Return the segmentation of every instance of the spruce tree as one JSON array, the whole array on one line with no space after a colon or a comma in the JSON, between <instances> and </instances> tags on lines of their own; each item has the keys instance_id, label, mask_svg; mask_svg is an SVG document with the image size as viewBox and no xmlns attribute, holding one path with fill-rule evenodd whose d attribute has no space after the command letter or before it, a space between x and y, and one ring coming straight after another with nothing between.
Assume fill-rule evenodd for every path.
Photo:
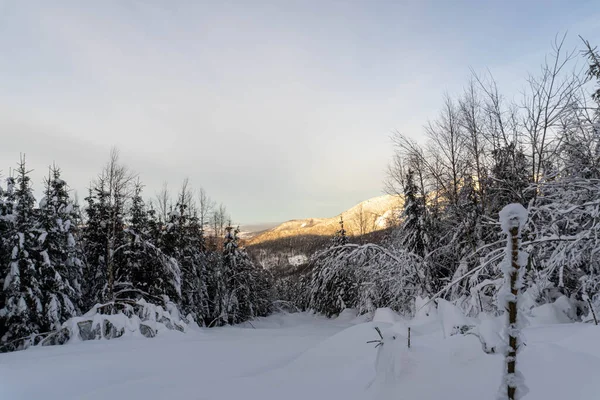
<instances>
[{"instance_id":1,"label":"spruce tree","mask_svg":"<svg viewBox=\"0 0 600 400\"><path fill-rule=\"evenodd\" d=\"M492 152L493 161L494 163L491 170L489 188L491 211L492 215L498 213L504 205L512 203L518 203L526 205L531 197L526 191L529 186L531 173L523 150L513 143L506 146L498 148Z\"/></svg>"},{"instance_id":2,"label":"spruce tree","mask_svg":"<svg viewBox=\"0 0 600 400\"><path fill-rule=\"evenodd\" d=\"M89 194L86 198L87 205L85 212L87 218L87 222L83 232L83 247L85 252L85 256L84 303L85 310L96 304L102 303L106 301L107 274L106 251L108 245L107 240L109 226L108 222L109 210L107 202L107 194L102 181L95 187L89 189Z\"/></svg>"},{"instance_id":3,"label":"spruce tree","mask_svg":"<svg viewBox=\"0 0 600 400\"><path fill-rule=\"evenodd\" d=\"M409 170L406 176L404 188L404 210L400 233L401 246L407 250L412 252L424 258L425 250L425 231L424 227L425 213L425 203L423 199L419 197L419 191L414 179L414 171Z\"/></svg>"},{"instance_id":4,"label":"spruce tree","mask_svg":"<svg viewBox=\"0 0 600 400\"><path fill-rule=\"evenodd\" d=\"M43 297L40 285L39 266L37 261L39 253L38 236L34 206L35 201L30 182L29 172L26 168L24 156L20 162L16 172L17 173L16 186L14 192L14 225L8 237L8 246L11 250L10 258L3 286L3 307L0 311L0 317L3 321L2 325L6 328L4 333L0 339L0 343L13 348L20 348L29 344L33 335L40 332L43 316Z\"/></svg>"},{"instance_id":5,"label":"spruce tree","mask_svg":"<svg viewBox=\"0 0 600 400\"><path fill-rule=\"evenodd\" d=\"M0 185L0 291L0 310L4 308L5 304L5 298L3 290L5 278L8 274L12 248L11 249L12 236L14 232L14 193L15 179L9 176L6 180L6 191ZM4 319L0 317L0 338L4 333L6 328L3 324L5 323Z\"/></svg>"},{"instance_id":6,"label":"spruce tree","mask_svg":"<svg viewBox=\"0 0 600 400\"><path fill-rule=\"evenodd\" d=\"M595 90L592 95L593 100L597 102L600 106L600 55L598 52L597 47L593 47L590 43L582 38L584 42L586 49L584 50L584 54L588 59L588 68L587 75L590 80L595 79L597 86Z\"/></svg>"},{"instance_id":7,"label":"spruce tree","mask_svg":"<svg viewBox=\"0 0 600 400\"><path fill-rule=\"evenodd\" d=\"M348 238L346 234L346 230L344 228L344 223L343 218L340 214L340 220L339 222L340 228L335 234L332 240L332 246L343 246L347 244L348 242Z\"/></svg>"},{"instance_id":8,"label":"spruce tree","mask_svg":"<svg viewBox=\"0 0 600 400\"><path fill-rule=\"evenodd\" d=\"M128 237L125 252L126 276L124 281L130 283L129 287L121 289L121 298L128 299L132 301L142 298L151 303L164 305L165 297L174 302L178 302L181 294L180 289L180 274L178 262L163 253L154 242L157 221L154 220L154 214L152 210L147 210L141 195L143 186L139 181L135 185L131 208L129 214L129 221L126 231Z\"/></svg>"},{"instance_id":9,"label":"spruce tree","mask_svg":"<svg viewBox=\"0 0 600 400\"><path fill-rule=\"evenodd\" d=\"M62 323L78 313L77 306L81 300L82 256L76 241L76 230L77 210L69 196L66 182L60 178L60 169L53 167L50 171L50 175L45 183L45 196L40 203L38 227L40 234L38 240L40 248L39 256L40 276L40 282L43 294L44 315L42 322L42 329L46 331L58 329Z\"/></svg>"},{"instance_id":10,"label":"spruce tree","mask_svg":"<svg viewBox=\"0 0 600 400\"><path fill-rule=\"evenodd\" d=\"M86 211L88 218L88 222L85 232L85 248L88 255L87 263L88 269L87 275L89 279L86 286L89 293L90 305L97 303L107 303L106 312L113 312L120 295L126 292L130 288L129 273L126 263L125 251L127 247L125 231L125 211L132 195L132 185L135 175L127 167L120 163L118 151L112 149L110 159L98 177L87 199L88 207Z\"/></svg>"},{"instance_id":11,"label":"spruce tree","mask_svg":"<svg viewBox=\"0 0 600 400\"><path fill-rule=\"evenodd\" d=\"M244 249L240 248L238 234L240 229L227 226L224 242L222 275L224 279L226 289L224 295L221 299L221 307L220 318L223 323L235 324L248 320L260 315L266 315L270 309L270 285L264 273L256 267Z\"/></svg>"},{"instance_id":12,"label":"spruce tree","mask_svg":"<svg viewBox=\"0 0 600 400\"><path fill-rule=\"evenodd\" d=\"M185 183L178 197L176 205L170 212L169 219L161 239L161 247L167 256L174 258L178 263L181 274L181 308L185 316L191 316L200 326L210 322L210 312L206 273L207 269L207 260L204 245L203 231L200 226L196 213L192 206L190 194Z\"/></svg>"}]
</instances>

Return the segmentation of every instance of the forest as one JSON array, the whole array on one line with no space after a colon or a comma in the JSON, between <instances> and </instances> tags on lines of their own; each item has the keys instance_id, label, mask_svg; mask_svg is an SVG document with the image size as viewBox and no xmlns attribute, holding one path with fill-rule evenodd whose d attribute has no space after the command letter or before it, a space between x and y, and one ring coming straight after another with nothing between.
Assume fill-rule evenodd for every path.
<instances>
[{"instance_id":1,"label":"forest","mask_svg":"<svg viewBox=\"0 0 600 400\"><path fill-rule=\"evenodd\" d=\"M385 191L403 197L404 205L393 226L378 243L349 239L341 219L338 233L294 271L277 272L259 267L242 244L224 206L217 207L203 190L194 191L186 180L173 199L166 188L152 199L144 198L143 183L114 150L103 170L95 178L83 203L77 202L69 191L68 178L57 166L50 167L41 199L36 199L24 156L8 173L0 192L0 342L2 351L14 351L37 345L63 344L76 335L86 339L119 337L132 324L147 337L155 336L159 325L183 331L192 323L204 328L236 324L280 310L297 311L310 310L331 317L350 307L365 315L385 306L407 316L416 314L415 298L450 300L468 316L483 312L498 315L503 312L502 289L505 282L501 261L505 254L506 238L498 220L499 213L507 204L518 203L527 208L528 218L520 232L526 260L520 292L527 292L535 305L549 303L564 295L574 307L573 320L586 320L600 308L600 57L597 50L584 40L584 52L566 50L560 37L538 71L527 76L522 94L503 94L491 74L473 74L460 95L445 95L443 110L423 128L427 141L416 142L399 131L392 136L395 154L390 163Z\"/></svg>"},{"instance_id":2,"label":"forest","mask_svg":"<svg viewBox=\"0 0 600 400\"><path fill-rule=\"evenodd\" d=\"M446 95L440 115L425 126L426 143L417 143L398 131L392 136L396 154L389 166L386 191L404 197L404 209L395 229L379 244L348 244L343 225L332 246L312 256L310 267L282 280L284 297L300 309L313 309L331 316L347 308L356 308L363 312L371 312L380 307L390 307L403 313L414 314L414 297L447 299L458 305L468 316L483 312L499 314L498 297L504 278L500 267L506 241L498 221L499 212L506 204L517 203L527 207L529 217L522 231L522 248L528 254L522 292L529 292L537 305L550 303L562 296L569 298L576 310L575 319L583 319L600 306L599 233L600 201L599 58L596 50L587 42L583 53L567 51L560 36L538 72L527 76L525 90L514 100L501 92L492 76L472 74L463 93L456 97ZM577 66L582 57L588 62L584 68Z\"/></svg>"},{"instance_id":3,"label":"forest","mask_svg":"<svg viewBox=\"0 0 600 400\"><path fill-rule=\"evenodd\" d=\"M143 185L137 175L120 162L118 150L112 150L109 161L95 180L82 207L74 201L58 167L52 166L44 183L44 195L37 208L24 156L7 181L6 186L0 193L1 272L3 292L1 298L0 323L1 341L4 351L26 348L33 344L61 344L71 337L72 332L64 328L64 323L91 310L100 315L120 314L145 320L158 317L172 329L183 329L182 324L195 323L201 326L217 326L237 323L259 316L267 315L271 310L270 277L268 272L255 267L243 248L239 248L237 228L232 227L224 205L216 206L203 190L194 192L185 180L173 201L166 187L147 203L142 196ZM124 332L105 319L102 327L94 328L80 324L77 328L86 329L86 337L119 336ZM150 326L141 326L148 337L156 334Z\"/></svg>"}]
</instances>

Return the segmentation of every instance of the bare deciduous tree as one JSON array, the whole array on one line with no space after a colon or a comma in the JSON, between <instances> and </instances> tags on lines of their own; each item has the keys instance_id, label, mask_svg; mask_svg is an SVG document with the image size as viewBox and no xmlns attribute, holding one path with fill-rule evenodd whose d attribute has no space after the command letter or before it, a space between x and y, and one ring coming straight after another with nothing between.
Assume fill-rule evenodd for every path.
<instances>
[{"instance_id":1,"label":"bare deciduous tree","mask_svg":"<svg viewBox=\"0 0 600 400\"><path fill-rule=\"evenodd\" d=\"M172 205L169 191L167 182L164 182L161 189L155 196L158 208L158 217L161 222L167 222L169 212Z\"/></svg>"},{"instance_id":2,"label":"bare deciduous tree","mask_svg":"<svg viewBox=\"0 0 600 400\"><path fill-rule=\"evenodd\" d=\"M522 124L528 143L532 177L532 182L537 185L550 165L550 160L555 154L560 145L562 135L558 134L563 120L569 116L574 108L574 104L579 103L580 89L583 83L580 72L565 73L575 55L575 50L566 52L563 48L566 34L561 39L557 37L554 42L551 55L545 61L538 76L530 75L527 80L528 85L523 97L522 107L523 111Z\"/></svg>"},{"instance_id":3,"label":"bare deciduous tree","mask_svg":"<svg viewBox=\"0 0 600 400\"><path fill-rule=\"evenodd\" d=\"M97 179L96 186L106 192L104 194L110 214L109 217L109 227L106 231L107 236L105 242L105 260L107 271L107 300L114 301L115 272L115 254L119 249L116 242L120 232L123 228L123 217L127 201L131 198L134 180L136 179L137 175L124 165L120 163L118 149L112 148L108 162Z\"/></svg>"}]
</instances>

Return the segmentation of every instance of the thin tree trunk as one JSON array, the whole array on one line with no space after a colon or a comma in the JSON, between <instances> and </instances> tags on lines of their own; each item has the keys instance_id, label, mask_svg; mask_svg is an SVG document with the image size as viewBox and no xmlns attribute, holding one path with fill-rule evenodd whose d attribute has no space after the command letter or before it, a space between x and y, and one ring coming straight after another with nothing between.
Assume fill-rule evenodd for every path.
<instances>
[{"instance_id":1,"label":"thin tree trunk","mask_svg":"<svg viewBox=\"0 0 600 400\"><path fill-rule=\"evenodd\" d=\"M593 318L596 326L597 324L598 326L598 322L593 305L590 298L588 296L587 301L589 306L592 313Z\"/></svg>"},{"instance_id":2,"label":"thin tree trunk","mask_svg":"<svg viewBox=\"0 0 600 400\"><path fill-rule=\"evenodd\" d=\"M514 227L510 229L511 239L511 257L512 271L510 277L510 291L513 296L508 303L509 321L509 327L512 328L516 327L517 323L517 299L518 293L517 282L520 266L518 260L518 256L519 240L518 235L519 227ZM509 335L509 350L507 354L507 373L514 377L516 370L517 342L517 337L513 334L511 328ZM507 390L509 399L514 400L515 398L516 386L511 386L509 382Z\"/></svg>"}]
</instances>

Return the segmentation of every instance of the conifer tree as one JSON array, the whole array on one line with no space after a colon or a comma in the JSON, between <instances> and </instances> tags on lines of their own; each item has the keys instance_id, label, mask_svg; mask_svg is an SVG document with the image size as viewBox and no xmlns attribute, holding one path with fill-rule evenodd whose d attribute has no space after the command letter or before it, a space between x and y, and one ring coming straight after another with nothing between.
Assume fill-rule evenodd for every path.
<instances>
[{"instance_id":1,"label":"conifer tree","mask_svg":"<svg viewBox=\"0 0 600 400\"><path fill-rule=\"evenodd\" d=\"M38 227L40 234L38 240L40 248L40 283L44 298L44 315L42 325L42 330L46 331L58 329L63 322L77 314L77 306L81 299L82 255L76 241L76 229L77 211L68 194L66 182L60 178L60 169L53 167L45 183L45 196L40 203Z\"/></svg>"},{"instance_id":2,"label":"conifer tree","mask_svg":"<svg viewBox=\"0 0 600 400\"><path fill-rule=\"evenodd\" d=\"M406 176L404 187L404 206L403 219L400 232L401 246L407 250L419 255L420 257L424 257L425 249L425 242L426 242L424 225L425 219L425 207L424 200L418 196L419 191L414 179L414 171L409 170Z\"/></svg>"},{"instance_id":3,"label":"conifer tree","mask_svg":"<svg viewBox=\"0 0 600 400\"><path fill-rule=\"evenodd\" d=\"M87 206L85 210L87 221L83 234L83 244L86 258L85 267L84 292L84 308L89 308L95 304L102 303L106 300L105 296L107 283L106 249L107 245L106 238L108 234L108 222L109 211L106 197L108 196L102 181L95 187L89 189L89 194L86 198Z\"/></svg>"},{"instance_id":4,"label":"conifer tree","mask_svg":"<svg viewBox=\"0 0 600 400\"><path fill-rule=\"evenodd\" d=\"M200 325L206 324L210 314L208 295L206 271L206 255L204 251L204 242L203 233L191 201L191 194L185 181L182 187L175 208L171 210L166 228L162 236L161 243L162 249L168 256L177 260L181 273L181 307L185 316L190 315Z\"/></svg>"},{"instance_id":5,"label":"conifer tree","mask_svg":"<svg viewBox=\"0 0 600 400\"><path fill-rule=\"evenodd\" d=\"M489 190L491 202L491 209L490 211L492 215L498 213L505 204L516 203L527 204L531 196L526 192L529 186L531 173L524 153L514 142L504 147L500 147L492 152L494 162L490 176Z\"/></svg>"},{"instance_id":6,"label":"conifer tree","mask_svg":"<svg viewBox=\"0 0 600 400\"><path fill-rule=\"evenodd\" d=\"M260 315L266 315L270 309L270 286L268 280L261 270L256 267L244 249L240 248L238 234L240 229L227 226L224 241L222 272L222 278L225 284L225 289L220 300L220 309L219 317L222 323L234 324L248 320Z\"/></svg>"},{"instance_id":7,"label":"conifer tree","mask_svg":"<svg viewBox=\"0 0 600 400\"><path fill-rule=\"evenodd\" d=\"M5 191L0 185L0 290L3 290L5 278L8 274L12 248L10 246L12 241L11 239L14 232L14 216L13 212L14 206L14 193L15 179L9 176L6 180L6 187ZM0 338L7 327L3 326L5 322L4 318L0 318ZM4 308L5 304L5 295L0 291L0 310Z\"/></svg>"},{"instance_id":8,"label":"conifer tree","mask_svg":"<svg viewBox=\"0 0 600 400\"><path fill-rule=\"evenodd\" d=\"M86 211L88 222L84 235L84 244L87 255L88 281L87 288L90 305L97 303L108 303L113 304L118 298L122 290L126 291L130 284L127 280L129 273L125 261L124 251L127 246L124 225L125 211L131 195L132 185L135 175L127 167L120 163L118 150L113 149L108 162L97 179L87 199L88 205Z\"/></svg>"},{"instance_id":9,"label":"conifer tree","mask_svg":"<svg viewBox=\"0 0 600 400\"><path fill-rule=\"evenodd\" d=\"M39 253L38 239L39 235L36 229L36 216L34 210L35 201L30 182L29 171L27 171L24 157L23 156L16 171L17 177L14 192L14 225L9 235L8 245L11 250L10 258L3 286L3 307L0 311L0 317L6 330L0 339L0 343L18 348L29 344L33 335L40 332L43 316L43 297L40 285L39 266L37 260Z\"/></svg>"},{"instance_id":10,"label":"conifer tree","mask_svg":"<svg viewBox=\"0 0 600 400\"><path fill-rule=\"evenodd\" d=\"M121 289L121 297L134 301L141 297L150 302L156 304L163 304L166 295L170 301L178 302L181 294L180 289L180 273L178 263L173 259L165 255L153 242L156 226L153 210L147 210L141 195L143 186L138 180L135 185L129 217L129 222L126 232L128 236L127 248L123 250L125 255L126 275L124 282L130 282L129 286Z\"/></svg>"},{"instance_id":11,"label":"conifer tree","mask_svg":"<svg viewBox=\"0 0 600 400\"><path fill-rule=\"evenodd\" d=\"M348 242L348 238L346 234L346 230L344 228L344 223L343 218L340 214L340 220L339 222L340 228L335 234L332 240L332 246L343 246L347 244Z\"/></svg>"},{"instance_id":12,"label":"conifer tree","mask_svg":"<svg viewBox=\"0 0 600 400\"><path fill-rule=\"evenodd\" d=\"M595 79L597 84L596 89L592 95L593 100L596 101L600 106L600 55L598 52L597 47L593 47L590 43L582 38L586 48L584 51L584 55L588 58L588 69L587 74L589 79Z\"/></svg>"}]
</instances>

